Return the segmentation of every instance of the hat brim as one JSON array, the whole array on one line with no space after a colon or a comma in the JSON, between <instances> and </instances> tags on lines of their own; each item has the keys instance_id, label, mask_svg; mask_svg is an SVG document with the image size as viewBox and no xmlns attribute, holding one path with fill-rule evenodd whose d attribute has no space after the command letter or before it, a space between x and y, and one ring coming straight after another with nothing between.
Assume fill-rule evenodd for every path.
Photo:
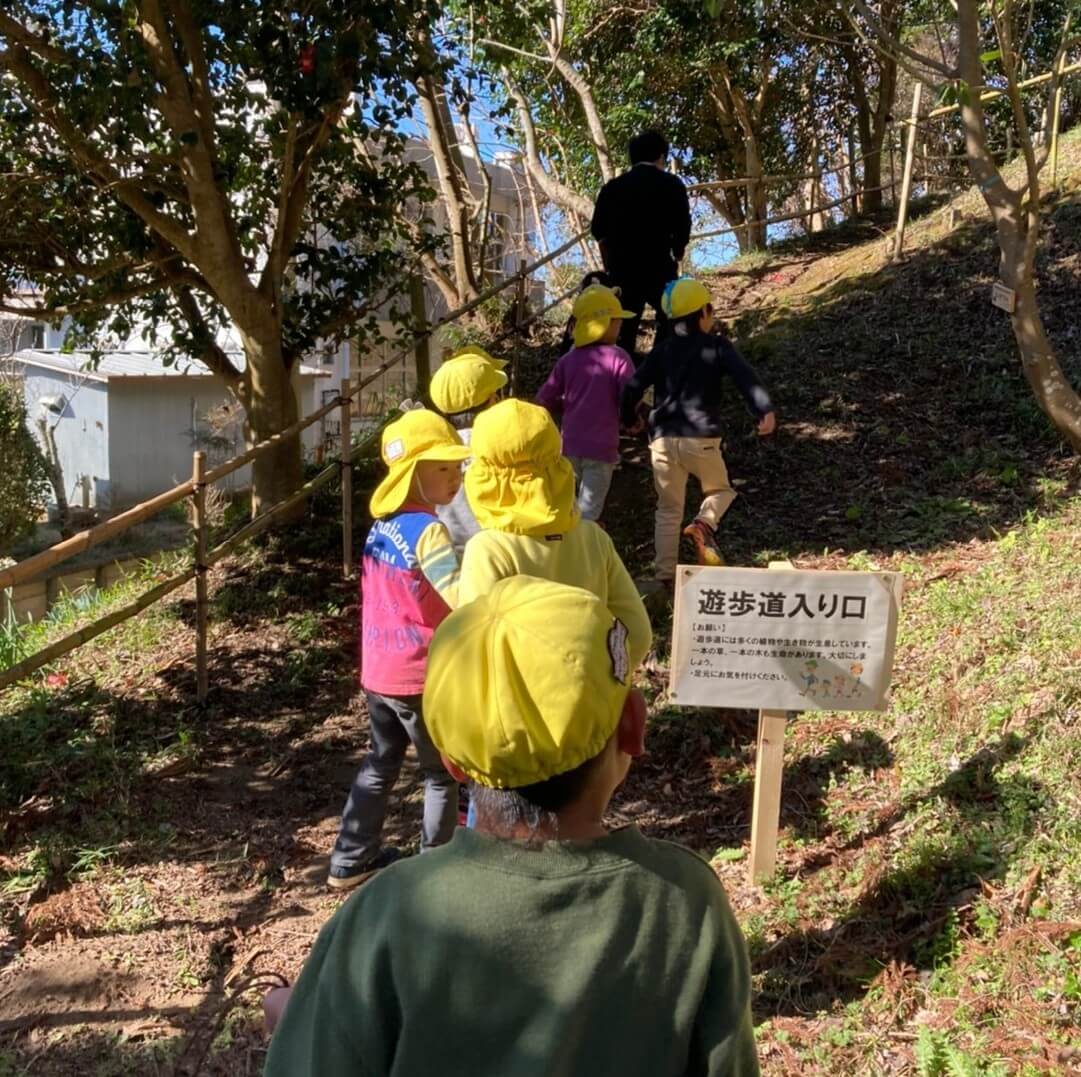
<instances>
[{"instance_id":1,"label":"hat brim","mask_svg":"<svg viewBox=\"0 0 1081 1077\"><path fill-rule=\"evenodd\" d=\"M408 498L416 464L426 460L451 463L464 461L472 456L472 450L466 445L443 445L430 448L396 466L391 464L387 475L374 490L369 503L370 512L374 518L381 518L399 510Z\"/></svg>"},{"instance_id":2,"label":"hat brim","mask_svg":"<svg viewBox=\"0 0 1081 1077\"><path fill-rule=\"evenodd\" d=\"M633 312L627 311L621 308L614 312L604 311L580 317L576 316L573 337L576 346L583 347L596 342L602 337L613 319L620 320L639 316Z\"/></svg>"}]
</instances>

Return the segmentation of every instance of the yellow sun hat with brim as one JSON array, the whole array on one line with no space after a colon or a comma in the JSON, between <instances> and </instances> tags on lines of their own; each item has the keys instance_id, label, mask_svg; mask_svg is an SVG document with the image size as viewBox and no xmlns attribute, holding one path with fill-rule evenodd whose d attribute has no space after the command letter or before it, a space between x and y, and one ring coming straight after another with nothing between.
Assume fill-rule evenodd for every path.
<instances>
[{"instance_id":1,"label":"yellow sun hat with brim","mask_svg":"<svg viewBox=\"0 0 1081 1077\"><path fill-rule=\"evenodd\" d=\"M516 576L500 580L488 593L452 612L435 631L428 653L423 701L424 723L439 752L483 786L512 789L541 782L575 769L600 753L617 728L631 680L626 628L591 591L532 577Z\"/></svg>"},{"instance_id":2,"label":"yellow sun hat with brim","mask_svg":"<svg viewBox=\"0 0 1081 1077\"><path fill-rule=\"evenodd\" d=\"M560 433L545 408L511 397L479 413L472 429L470 449L473 460L464 475L464 484L469 504L481 528L541 538L566 533L578 522L578 514L575 505L575 478L572 465L562 454Z\"/></svg>"},{"instance_id":3,"label":"yellow sun hat with brim","mask_svg":"<svg viewBox=\"0 0 1081 1077\"><path fill-rule=\"evenodd\" d=\"M442 416L425 409L416 409L408 412L384 428L381 439L381 457L388 470L388 474L375 489L370 500L370 512L377 519L398 511L408 499L416 464L422 461L457 462L469 458L472 450L463 444L457 432Z\"/></svg>"},{"instance_id":4,"label":"yellow sun hat with brim","mask_svg":"<svg viewBox=\"0 0 1081 1077\"><path fill-rule=\"evenodd\" d=\"M635 317L634 313L623 309L619 296L613 289L600 285L591 285L582 291L576 298L573 306L572 315L575 320L573 335L574 342L577 347L584 347L599 340L607 330L611 320Z\"/></svg>"},{"instance_id":5,"label":"yellow sun hat with brim","mask_svg":"<svg viewBox=\"0 0 1081 1077\"><path fill-rule=\"evenodd\" d=\"M662 310L668 317L676 319L684 317L702 309L713 302L711 294L701 282L689 276L684 276L668 283L665 288L662 297Z\"/></svg>"},{"instance_id":6,"label":"yellow sun hat with brim","mask_svg":"<svg viewBox=\"0 0 1081 1077\"><path fill-rule=\"evenodd\" d=\"M465 353L444 362L432 377L428 393L436 407L447 416L476 408L487 402L493 395L507 385L508 377L500 365L490 357L476 353Z\"/></svg>"},{"instance_id":7,"label":"yellow sun hat with brim","mask_svg":"<svg viewBox=\"0 0 1081 1077\"><path fill-rule=\"evenodd\" d=\"M449 362L464 358L478 358L501 370L505 369L510 360L501 359L494 357L483 348L477 345L466 345L448 355L443 361L444 365Z\"/></svg>"}]
</instances>

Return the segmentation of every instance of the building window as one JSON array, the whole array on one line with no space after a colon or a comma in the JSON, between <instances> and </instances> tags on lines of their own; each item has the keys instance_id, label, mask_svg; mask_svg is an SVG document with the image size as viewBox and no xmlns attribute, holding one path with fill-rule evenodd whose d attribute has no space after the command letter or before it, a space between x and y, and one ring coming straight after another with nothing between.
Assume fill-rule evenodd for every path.
<instances>
[{"instance_id":1,"label":"building window","mask_svg":"<svg viewBox=\"0 0 1081 1077\"><path fill-rule=\"evenodd\" d=\"M30 330L30 348L37 350L42 350L45 348L46 332L46 328L43 324L35 323Z\"/></svg>"}]
</instances>

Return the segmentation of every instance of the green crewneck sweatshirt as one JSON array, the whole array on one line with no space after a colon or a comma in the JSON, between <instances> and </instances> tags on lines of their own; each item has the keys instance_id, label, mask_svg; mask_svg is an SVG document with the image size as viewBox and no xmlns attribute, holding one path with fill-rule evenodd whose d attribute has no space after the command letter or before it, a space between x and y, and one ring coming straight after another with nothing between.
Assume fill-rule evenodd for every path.
<instances>
[{"instance_id":1,"label":"green crewneck sweatshirt","mask_svg":"<svg viewBox=\"0 0 1081 1077\"><path fill-rule=\"evenodd\" d=\"M449 845L392 865L358 891L322 929L269 1049L266 1077L452 1077L674 1077L678 1075L758 1075L749 1007L749 966L743 941L720 884L706 863L681 846L646 838L633 826L588 843L550 842L535 848L459 828Z\"/></svg>"}]
</instances>

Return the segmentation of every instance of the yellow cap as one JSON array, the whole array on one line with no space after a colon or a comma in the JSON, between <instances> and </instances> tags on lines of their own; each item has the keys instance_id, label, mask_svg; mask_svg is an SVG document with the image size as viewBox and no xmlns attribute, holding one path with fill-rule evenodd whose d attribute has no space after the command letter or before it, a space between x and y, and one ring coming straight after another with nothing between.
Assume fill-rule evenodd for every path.
<instances>
[{"instance_id":1,"label":"yellow cap","mask_svg":"<svg viewBox=\"0 0 1081 1077\"><path fill-rule=\"evenodd\" d=\"M418 409L408 412L384 428L381 440L381 457L389 472L372 494L369 507L373 517L380 518L397 511L407 501L416 464L424 460L447 462L462 461L470 456L470 449L463 444L457 433L444 418L427 409Z\"/></svg>"},{"instance_id":2,"label":"yellow cap","mask_svg":"<svg viewBox=\"0 0 1081 1077\"><path fill-rule=\"evenodd\" d=\"M472 462L465 472L464 481L467 499L481 528L537 537L567 533L577 522L575 503L575 477L571 463L562 456L560 435L549 413L544 408L511 397L479 413L472 429L471 444Z\"/></svg>"},{"instance_id":3,"label":"yellow cap","mask_svg":"<svg viewBox=\"0 0 1081 1077\"><path fill-rule=\"evenodd\" d=\"M591 285L582 291L575 300L572 313L575 320L573 335L575 346L582 347L595 342L601 338L607 330L611 320L635 317L634 313L623 309L618 295L610 288L600 285Z\"/></svg>"},{"instance_id":4,"label":"yellow cap","mask_svg":"<svg viewBox=\"0 0 1081 1077\"><path fill-rule=\"evenodd\" d=\"M439 751L481 785L517 789L571 771L599 754L617 727L630 682L626 628L597 596L586 590L526 576L517 576L498 581L489 593L451 613L436 630L428 654L423 704L426 727Z\"/></svg>"},{"instance_id":5,"label":"yellow cap","mask_svg":"<svg viewBox=\"0 0 1081 1077\"><path fill-rule=\"evenodd\" d=\"M504 369L510 361L494 357L479 345L471 344L462 347L451 353L443 360L444 364L450 361L466 357L479 358L500 370Z\"/></svg>"},{"instance_id":6,"label":"yellow cap","mask_svg":"<svg viewBox=\"0 0 1081 1077\"><path fill-rule=\"evenodd\" d=\"M669 318L680 318L700 310L712 303L712 298L707 288L697 280L687 275L670 282L665 288L662 298L662 310Z\"/></svg>"},{"instance_id":7,"label":"yellow cap","mask_svg":"<svg viewBox=\"0 0 1081 1077\"><path fill-rule=\"evenodd\" d=\"M507 384L508 378L501 366L485 353L475 351L463 353L447 359L432 377L429 392L432 401L442 413L449 415L479 407Z\"/></svg>"}]
</instances>

